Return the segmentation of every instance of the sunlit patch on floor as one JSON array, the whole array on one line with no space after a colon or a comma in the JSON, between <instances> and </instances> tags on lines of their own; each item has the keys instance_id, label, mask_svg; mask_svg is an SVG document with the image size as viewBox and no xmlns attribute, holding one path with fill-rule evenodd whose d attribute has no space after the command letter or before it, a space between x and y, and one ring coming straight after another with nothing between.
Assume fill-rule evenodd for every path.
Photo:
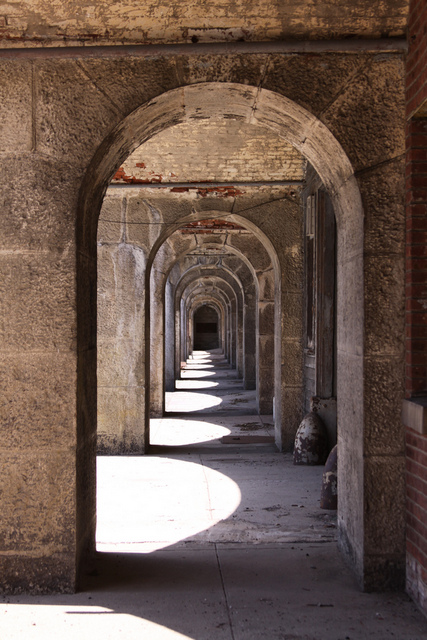
<instances>
[{"instance_id":1,"label":"sunlit patch on floor","mask_svg":"<svg viewBox=\"0 0 427 640\"><path fill-rule=\"evenodd\" d=\"M164 419L151 419L150 424L150 444L157 446L182 446L207 442L221 439L221 438L230 434L230 429L220 425L206 421L162 418Z\"/></svg>"},{"instance_id":2,"label":"sunlit patch on floor","mask_svg":"<svg viewBox=\"0 0 427 640\"><path fill-rule=\"evenodd\" d=\"M230 516L240 504L241 494L237 483L227 476L204 465L166 457L151 456L147 457L99 457L97 465L98 482L97 509L97 551L111 551L149 553L176 543L207 529ZM215 486L215 493L209 495L209 487Z\"/></svg>"}]
</instances>

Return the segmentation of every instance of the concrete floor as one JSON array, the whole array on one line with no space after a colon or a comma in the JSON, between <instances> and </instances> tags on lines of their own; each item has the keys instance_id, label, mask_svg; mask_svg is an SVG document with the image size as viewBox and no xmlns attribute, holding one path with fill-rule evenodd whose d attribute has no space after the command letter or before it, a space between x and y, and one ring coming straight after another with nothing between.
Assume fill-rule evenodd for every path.
<instances>
[{"instance_id":1,"label":"concrete floor","mask_svg":"<svg viewBox=\"0 0 427 640\"><path fill-rule=\"evenodd\" d=\"M293 466L291 456L278 453L272 442L272 416L256 416L254 394L243 391L233 372L215 357L215 367L201 367L203 358L187 367L176 393L167 395L168 415L151 423L151 454L143 457L99 457L98 462L98 501L97 558L84 577L83 591L74 595L3 597L0 606L0 640L43 639L57 635L63 640L73 639L216 640L362 640L366 638L406 640L427 639L427 622L405 594L366 594L359 591L351 573L346 568L336 546L336 514L318 508L322 468ZM239 399L249 400L244 403L232 402Z\"/></svg>"}]
</instances>

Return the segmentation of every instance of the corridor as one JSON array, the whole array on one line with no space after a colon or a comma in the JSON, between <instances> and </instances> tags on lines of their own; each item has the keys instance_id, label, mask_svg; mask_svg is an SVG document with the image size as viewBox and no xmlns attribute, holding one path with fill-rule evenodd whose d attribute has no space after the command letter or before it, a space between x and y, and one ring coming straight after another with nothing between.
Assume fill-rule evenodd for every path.
<instances>
[{"instance_id":1,"label":"corridor","mask_svg":"<svg viewBox=\"0 0 427 640\"><path fill-rule=\"evenodd\" d=\"M2 640L44 640L53 634L64 640L115 640L119 638L153 640L361 640L419 640L427 638L425 621L406 594L362 594L336 547L336 514L318 508L322 467L293 466L291 454L278 453L273 441L272 416L260 416L255 413L254 391L245 391L241 382L219 351L193 353L186 363L175 391L167 393L165 418L151 420L151 447L146 456L98 456L97 557L87 571L80 592L74 595L30 596L4 596L0 608L0 636Z\"/></svg>"}]
</instances>

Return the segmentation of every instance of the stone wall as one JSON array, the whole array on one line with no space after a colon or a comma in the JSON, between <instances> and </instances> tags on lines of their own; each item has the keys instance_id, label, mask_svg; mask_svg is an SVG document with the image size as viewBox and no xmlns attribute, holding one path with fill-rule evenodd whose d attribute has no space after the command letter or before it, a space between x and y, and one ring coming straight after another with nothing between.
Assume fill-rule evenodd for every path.
<instances>
[{"instance_id":1,"label":"stone wall","mask_svg":"<svg viewBox=\"0 0 427 640\"><path fill-rule=\"evenodd\" d=\"M200 116L242 119L278 132L313 164L332 200L337 220L338 246L338 411L341 459L339 525L341 544L347 549L362 585L370 589L401 584L404 561L404 475L403 431L399 413L403 394L404 278L404 218L402 154L404 150L404 61L401 51L390 53L259 54L206 56L195 53L152 57L84 58L36 57L1 59L0 138L2 179L1 238L2 296L1 352L3 372L3 443L0 453L4 479L0 502L0 566L4 590L70 590L76 588L76 573L93 547L95 523L96 356L96 233L98 216L108 182L134 148L163 129ZM291 268L282 275L283 313L293 331L301 298L293 279L301 260L290 245L282 248ZM269 219L270 204L257 208L258 224L266 229L273 245L280 248L283 236ZM301 407L301 391L291 377L283 408L295 415ZM243 214L245 199L216 198L220 208ZM292 210L288 220L294 229L301 221L291 197L284 200ZM244 212L248 225L257 226L253 210ZM196 203L200 210L211 205L201 196ZM291 333L286 344L290 352L297 339ZM334 3L334 16L341 17Z\"/></svg>"}]
</instances>

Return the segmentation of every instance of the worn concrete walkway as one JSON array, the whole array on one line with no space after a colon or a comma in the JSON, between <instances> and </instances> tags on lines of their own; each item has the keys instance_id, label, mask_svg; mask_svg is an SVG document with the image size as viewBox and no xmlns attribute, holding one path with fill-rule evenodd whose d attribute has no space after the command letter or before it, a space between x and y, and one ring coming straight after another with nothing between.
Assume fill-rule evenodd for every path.
<instances>
[{"instance_id":1,"label":"worn concrete walkway","mask_svg":"<svg viewBox=\"0 0 427 640\"><path fill-rule=\"evenodd\" d=\"M361 594L336 548L336 513L319 510L321 467L294 467L291 456L278 453L272 442L272 417L256 415L254 395L243 391L233 372L218 357L190 362L177 386L179 390L167 398L169 412L164 419L151 421L151 455L140 457L102 457L98 459L98 553L94 565L88 568L80 594L37 597L20 596L4 598L0 608L0 640L40 640L57 636L63 640L114 640L118 638L152 640L362 640L366 639L427 640L427 622L405 594ZM232 402L243 397L248 403Z\"/></svg>"}]
</instances>

